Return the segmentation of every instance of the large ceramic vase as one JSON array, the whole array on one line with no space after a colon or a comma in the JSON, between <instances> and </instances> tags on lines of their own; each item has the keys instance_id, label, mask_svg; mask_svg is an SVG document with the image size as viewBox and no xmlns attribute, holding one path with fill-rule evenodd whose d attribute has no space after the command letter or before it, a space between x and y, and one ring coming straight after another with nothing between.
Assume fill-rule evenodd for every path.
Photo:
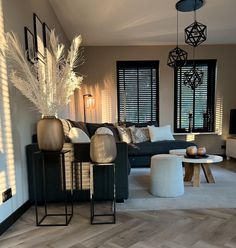
<instances>
[{"instance_id":1,"label":"large ceramic vase","mask_svg":"<svg viewBox=\"0 0 236 248\"><path fill-rule=\"evenodd\" d=\"M102 164L110 163L114 161L116 157L117 153L116 144L114 136L109 134L96 134L91 138L90 149L90 157L93 162L103 165Z\"/></svg>"},{"instance_id":2,"label":"large ceramic vase","mask_svg":"<svg viewBox=\"0 0 236 248\"><path fill-rule=\"evenodd\" d=\"M45 116L45 117L39 120L37 124L37 136L39 149L43 151L61 151L63 147L64 143L64 135L63 128L62 124L60 120L53 116Z\"/></svg>"}]
</instances>

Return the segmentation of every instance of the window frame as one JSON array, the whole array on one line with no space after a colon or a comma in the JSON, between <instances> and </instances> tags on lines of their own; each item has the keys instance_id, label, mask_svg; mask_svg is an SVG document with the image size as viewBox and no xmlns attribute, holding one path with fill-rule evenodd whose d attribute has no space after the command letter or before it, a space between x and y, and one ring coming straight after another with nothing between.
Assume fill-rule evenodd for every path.
<instances>
[{"instance_id":1,"label":"window frame","mask_svg":"<svg viewBox=\"0 0 236 248\"><path fill-rule=\"evenodd\" d=\"M212 117L210 120L210 124L205 128L194 128L194 117L195 111L193 108L193 125L192 132L205 133L214 133L216 126L215 128L216 109L215 111L216 101L215 97L216 95L216 80L217 60L215 59L200 59L198 60L188 60L185 66L190 65L194 63L198 66L203 66L207 64L208 68L207 90L207 95L211 94L209 95L211 96L207 98L207 112L209 115L209 111ZM178 72L179 71L175 70L174 75L174 132L177 133L189 133L189 130L186 130L186 128L178 128L178 118L177 120L178 114L178 107L177 109L178 103ZM181 96L182 92L180 92ZM180 119L181 121L181 116Z\"/></svg>"},{"instance_id":2,"label":"window frame","mask_svg":"<svg viewBox=\"0 0 236 248\"><path fill-rule=\"evenodd\" d=\"M119 70L123 68L143 68L147 67L148 68L155 68L156 70L156 94L152 94L152 98L154 98L155 96L156 102L156 110L153 110L152 104L151 107L151 120L147 120L147 122L151 121L155 121L159 126L159 63L160 65L159 60L145 60L141 61L139 60L136 60L132 61L116 61L117 82L117 98L118 122L124 121L120 118L121 109L120 102L120 97ZM137 123L144 123L139 121L139 117ZM139 89L139 85L138 83L137 89ZM138 108L138 114L139 112L139 106ZM125 120L129 123L130 121Z\"/></svg>"}]
</instances>

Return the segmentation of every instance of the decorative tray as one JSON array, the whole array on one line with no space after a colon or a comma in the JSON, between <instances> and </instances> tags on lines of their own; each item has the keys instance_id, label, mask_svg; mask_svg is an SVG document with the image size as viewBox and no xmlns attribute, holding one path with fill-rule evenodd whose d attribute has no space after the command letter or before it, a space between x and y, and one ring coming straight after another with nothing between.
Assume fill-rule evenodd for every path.
<instances>
[{"instance_id":1,"label":"decorative tray","mask_svg":"<svg viewBox=\"0 0 236 248\"><path fill-rule=\"evenodd\" d=\"M207 155L201 155L203 156L198 155L194 155L192 156L187 155L183 156L186 158L193 159L202 159L207 158L210 156L206 154Z\"/></svg>"}]
</instances>

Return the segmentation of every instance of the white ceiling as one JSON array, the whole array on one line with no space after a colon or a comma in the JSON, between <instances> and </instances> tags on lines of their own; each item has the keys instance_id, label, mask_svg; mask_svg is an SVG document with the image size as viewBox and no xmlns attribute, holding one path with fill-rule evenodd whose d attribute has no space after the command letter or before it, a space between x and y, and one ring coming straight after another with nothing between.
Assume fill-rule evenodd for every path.
<instances>
[{"instance_id":1,"label":"white ceiling","mask_svg":"<svg viewBox=\"0 0 236 248\"><path fill-rule=\"evenodd\" d=\"M49 0L65 32L70 40L77 34L82 35L84 45L153 45L176 44L176 10L175 8L176 0ZM208 30L208 34L207 41L203 44L236 44L236 0L206 0L205 5L197 11L197 20L207 26ZM179 11L179 37L180 43L184 43L184 28L193 22L193 12L184 13Z\"/></svg>"}]
</instances>

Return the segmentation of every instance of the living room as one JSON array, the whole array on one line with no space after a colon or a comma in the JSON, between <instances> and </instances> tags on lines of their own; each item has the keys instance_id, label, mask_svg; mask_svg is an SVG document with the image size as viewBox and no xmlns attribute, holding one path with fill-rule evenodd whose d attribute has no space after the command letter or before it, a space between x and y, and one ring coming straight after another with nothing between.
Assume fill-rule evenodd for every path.
<instances>
[{"instance_id":1,"label":"living room","mask_svg":"<svg viewBox=\"0 0 236 248\"><path fill-rule=\"evenodd\" d=\"M129 184L129 197L122 203L117 202L116 225L90 225L89 201L74 203L74 215L68 227L39 227L35 225L35 214L33 206L33 182L29 178L30 173L26 151L27 147L33 143L32 138L36 133L36 127L41 115L21 92L14 87L9 78L8 60L1 55L0 150L0 224L0 247L7 247L53 247L57 246L68 247L236 247L234 229L236 223L235 216L235 193L230 188L235 180L236 163L233 146L227 155L227 141L233 134L230 130L230 111L236 109L235 94L234 60L236 56L236 36L234 24L235 14L235 1L205 0L202 7L196 10L196 20L207 26L207 37L203 43L195 47L185 44L184 37L184 29L194 21L194 11L177 11L175 6L178 1L119 1L96 0L92 1L44 0L0 0L0 36L2 40L6 32L14 32L19 38L21 44L25 51L25 26L35 36L34 16L52 30L52 28L67 51L75 35L81 35L84 60L77 69L83 80L80 88L76 89L67 106L58 113L58 118L81 122L94 123L115 123L127 121L138 122L156 121L158 127L171 126L171 134L175 139L206 148L206 153L223 157L224 161L212 165L212 173L215 179L216 184L208 184L202 170L200 187L184 184L184 195L174 198L163 198L153 197L149 190L149 168L132 168L127 180ZM177 43L188 53L188 61L215 61L215 78L212 99L213 105L204 102L208 116L206 126L202 117L200 122L201 128L193 123L192 112L196 113L198 108L189 103L185 119L180 124L178 113L182 113L178 106L177 91L177 72L167 64L169 52L176 47ZM117 86L123 84L118 75L119 62L142 62L148 61L156 63L155 74L156 98L152 97L153 106L150 119L144 116L138 120L128 117L133 105L132 99ZM11 187L10 199L3 202L2 192L6 192ZM92 106L87 107L85 101L89 98L87 94L93 97ZM119 161L121 165L124 158L119 153L120 149L127 149L117 147ZM228 162L226 155L231 157ZM188 231L188 237L183 236ZM174 149L186 148L181 146ZM199 204L201 198L203 203Z\"/></svg>"}]
</instances>

